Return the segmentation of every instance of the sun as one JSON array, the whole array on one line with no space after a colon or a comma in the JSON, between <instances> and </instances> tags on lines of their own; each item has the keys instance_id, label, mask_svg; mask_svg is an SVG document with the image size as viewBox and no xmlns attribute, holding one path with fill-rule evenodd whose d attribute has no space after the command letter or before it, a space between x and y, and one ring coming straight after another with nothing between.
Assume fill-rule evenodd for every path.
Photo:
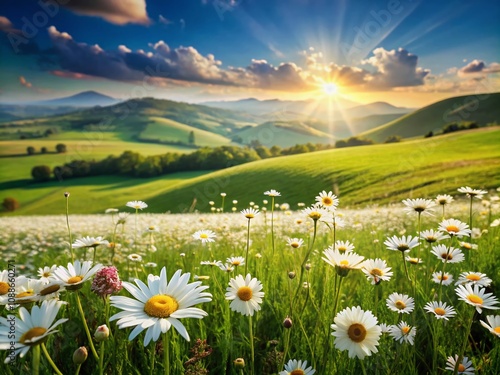
<instances>
[{"instance_id":1,"label":"sun","mask_svg":"<svg viewBox=\"0 0 500 375\"><path fill-rule=\"evenodd\" d=\"M322 89L325 94L329 96L332 96L338 93L338 87L335 83L331 82L327 82L322 85Z\"/></svg>"}]
</instances>

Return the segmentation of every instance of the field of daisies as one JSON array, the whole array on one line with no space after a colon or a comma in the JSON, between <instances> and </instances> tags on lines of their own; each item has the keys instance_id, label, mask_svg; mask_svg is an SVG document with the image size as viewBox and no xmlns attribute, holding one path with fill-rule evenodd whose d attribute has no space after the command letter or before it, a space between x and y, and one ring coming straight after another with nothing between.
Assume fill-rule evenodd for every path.
<instances>
[{"instance_id":1,"label":"field of daisies","mask_svg":"<svg viewBox=\"0 0 500 375\"><path fill-rule=\"evenodd\" d=\"M61 197L61 204L67 206L66 216L0 217L0 305L0 374L233 374L237 375L388 374L500 374L500 318L498 314L500 290L500 212L498 192L461 187L454 194L405 200L390 206L343 210L342 201L331 192L323 191L293 208L286 203L286 196L273 189L265 192L253 202L242 202L223 193L210 214L148 214L147 201L126 201L121 209L111 208L101 215L72 215L70 192Z\"/></svg>"}]
</instances>

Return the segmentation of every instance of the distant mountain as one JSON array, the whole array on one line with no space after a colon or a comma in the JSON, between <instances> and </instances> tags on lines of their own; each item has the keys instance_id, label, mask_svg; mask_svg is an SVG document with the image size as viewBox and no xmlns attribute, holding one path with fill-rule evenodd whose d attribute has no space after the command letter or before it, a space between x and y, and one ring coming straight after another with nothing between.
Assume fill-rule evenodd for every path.
<instances>
[{"instance_id":1,"label":"distant mountain","mask_svg":"<svg viewBox=\"0 0 500 375\"><path fill-rule=\"evenodd\" d=\"M107 95L104 95L95 91L86 91L71 96L48 100L34 102L28 103L29 105L46 106L54 107L59 106L85 107L102 106L107 106L115 104L120 101Z\"/></svg>"},{"instance_id":2,"label":"distant mountain","mask_svg":"<svg viewBox=\"0 0 500 375\"><path fill-rule=\"evenodd\" d=\"M365 105L355 106L357 107L350 108L346 111L349 117L355 118L364 117L372 115L397 114L404 114L409 113L415 110L414 108L398 107L394 106L386 102L374 102Z\"/></svg>"},{"instance_id":3,"label":"distant mountain","mask_svg":"<svg viewBox=\"0 0 500 375\"><path fill-rule=\"evenodd\" d=\"M493 123L500 123L500 93L489 93L485 94L478 94L449 98L432 104L415 111L383 125L360 134L377 142L384 142L389 136L398 135L404 138L420 137L430 132L436 133L440 132L445 125L455 123L470 122L474 122L481 126Z\"/></svg>"}]
</instances>

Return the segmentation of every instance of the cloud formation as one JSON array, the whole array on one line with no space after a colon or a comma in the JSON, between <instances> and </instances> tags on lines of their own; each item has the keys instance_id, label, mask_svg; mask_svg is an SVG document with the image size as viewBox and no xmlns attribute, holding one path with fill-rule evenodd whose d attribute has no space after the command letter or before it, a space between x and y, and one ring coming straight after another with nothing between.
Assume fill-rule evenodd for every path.
<instances>
[{"instance_id":1,"label":"cloud formation","mask_svg":"<svg viewBox=\"0 0 500 375\"><path fill-rule=\"evenodd\" d=\"M122 25L130 23L142 24L146 25L151 23L146 11L146 4L145 0L72 0L66 2L63 6L71 10L76 13L91 16L95 16L100 17L113 24Z\"/></svg>"},{"instance_id":2,"label":"cloud formation","mask_svg":"<svg viewBox=\"0 0 500 375\"><path fill-rule=\"evenodd\" d=\"M32 86L32 84L26 80L24 76L19 76L19 81L21 85L27 88L31 88Z\"/></svg>"},{"instance_id":3,"label":"cloud formation","mask_svg":"<svg viewBox=\"0 0 500 375\"><path fill-rule=\"evenodd\" d=\"M458 70L458 75L464 75L476 73L496 73L500 72L500 64L495 62L491 63L489 66L483 61L475 59L463 67Z\"/></svg>"}]
</instances>

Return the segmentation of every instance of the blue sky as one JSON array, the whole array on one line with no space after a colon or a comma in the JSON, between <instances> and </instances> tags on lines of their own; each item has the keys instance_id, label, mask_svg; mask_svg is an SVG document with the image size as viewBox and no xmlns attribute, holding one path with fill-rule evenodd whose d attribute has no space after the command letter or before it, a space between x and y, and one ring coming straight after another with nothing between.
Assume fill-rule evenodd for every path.
<instances>
[{"instance_id":1,"label":"blue sky","mask_svg":"<svg viewBox=\"0 0 500 375\"><path fill-rule=\"evenodd\" d=\"M466 1L460 0L427 1L407 0L374 1L300 0L160 0L129 0L126 6L123 0L3 0L0 12L0 101L30 100L66 96L86 90L94 90L119 98L149 96L192 102L239 99L244 97L295 99L336 95L363 102L384 100L397 105L419 106L447 97L467 93L491 92L500 90L500 32L498 28L500 3L487 0Z\"/></svg>"}]
</instances>

